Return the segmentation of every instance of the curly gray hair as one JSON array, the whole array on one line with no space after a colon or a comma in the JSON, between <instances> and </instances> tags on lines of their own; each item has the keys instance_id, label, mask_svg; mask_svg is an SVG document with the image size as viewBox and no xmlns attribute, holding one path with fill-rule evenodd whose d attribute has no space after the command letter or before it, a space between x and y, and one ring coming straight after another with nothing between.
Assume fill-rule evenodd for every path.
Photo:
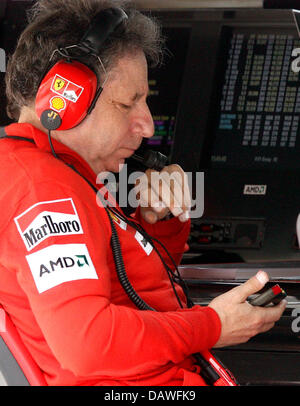
<instances>
[{"instance_id":1,"label":"curly gray hair","mask_svg":"<svg viewBox=\"0 0 300 406\"><path fill-rule=\"evenodd\" d=\"M142 49L151 67L156 65L161 61L163 39L161 33L161 27L154 19L147 16L132 7L128 2L121 0L38 0L28 12L28 25L20 36L15 52L9 57L6 75L7 112L10 118L18 120L21 108L33 102L35 98L41 78L47 67L51 56L54 50L78 43L89 26L93 17L100 11L107 8L116 7L122 8L128 16L121 33L117 30L109 38L99 56L106 70L112 68L118 59L126 54ZM90 58L86 62L99 76L99 61L95 58Z\"/></svg>"}]
</instances>

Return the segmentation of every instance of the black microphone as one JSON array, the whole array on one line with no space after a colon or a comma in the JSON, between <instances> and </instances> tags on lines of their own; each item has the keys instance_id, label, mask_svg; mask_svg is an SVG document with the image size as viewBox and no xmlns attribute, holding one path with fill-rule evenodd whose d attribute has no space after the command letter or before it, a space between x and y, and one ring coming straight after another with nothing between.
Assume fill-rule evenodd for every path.
<instances>
[{"instance_id":1,"label":"black microphone","mask_svg":"<svg viewBox=\"0 0 300 406\"><path fill-rule=\"evenodd\" d=\"M134 154L130 157L139 162L148 168L153 169L157 171L161 171L167 164L168 158L164 155L161 153L157 151L148 150L143 157L136 154Z\"/></svg>"}]
</instances>

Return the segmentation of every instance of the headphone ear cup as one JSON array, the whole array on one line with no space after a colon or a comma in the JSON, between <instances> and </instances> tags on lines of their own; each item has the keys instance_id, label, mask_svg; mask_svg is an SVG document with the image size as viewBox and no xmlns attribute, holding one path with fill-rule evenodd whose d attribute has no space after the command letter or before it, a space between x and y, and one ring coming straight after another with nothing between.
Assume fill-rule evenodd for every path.
<instances>
[{"instance_id":1,"label":"headphone ear cup","mask_svg":"<svg viewBox=\"0 0 300 406\"><path fill-rule=\"evenodd\" d=\"M92 70L85 65L77 61L65 61L63 60L56 63L48 72L42 81L37 92L35 104L36 112L43 126L49 130L68 130L78 125L85 118L94 99L97 89L97 76Z\"/></svg>"}]
</instances>

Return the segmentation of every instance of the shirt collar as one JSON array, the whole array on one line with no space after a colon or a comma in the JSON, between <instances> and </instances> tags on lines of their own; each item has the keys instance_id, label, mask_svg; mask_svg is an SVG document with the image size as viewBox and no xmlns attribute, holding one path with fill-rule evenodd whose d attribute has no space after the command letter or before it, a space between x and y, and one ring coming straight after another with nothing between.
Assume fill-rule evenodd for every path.
<instances>
[{"instance_id":1,"label":"shirt collar","mask_svg":"<svg viewBox=\"0 0 300 406\"><path fill-rule=\"evenodd\" d=\"M78 171L91 182L96 186L96 179L97 175L95 173L86 161L77 153L65 145L55 139L52 138L52 142L54 150L58 157L64 162L75 167L77 171ZM33 140L38 149L52 154L51 145L50 147L48 136L49 135L35 127L31 124L27 123L15 123L5 127L5 134L20 137L25 137Z\"/></svg>"}]
</instances>

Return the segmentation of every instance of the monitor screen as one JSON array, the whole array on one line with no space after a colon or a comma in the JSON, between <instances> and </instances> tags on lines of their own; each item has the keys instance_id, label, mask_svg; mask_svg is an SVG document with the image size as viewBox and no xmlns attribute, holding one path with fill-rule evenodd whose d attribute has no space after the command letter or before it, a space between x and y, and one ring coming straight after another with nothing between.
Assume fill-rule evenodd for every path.
<instances>
[{"instance_id":1,"label":"monitor screen","mask_svg":"<svg viewBox=\"0 0 300 406\"><path fill-rule=\"evenodd\" d=\"M300 47L299 37L291 11L245 10L232 12L224 12L218 16L215 12L201 14L193 28L177 118L175 141L173 149L173 160L182 166L191 176L193 184L193 196L195 203L201 190L196 175L202 172L204 178L203 215L192 219L192 229L189 240L190 254L198 253L212 256L198 259L202 261L233 261L231 254L238 255L237 261L284 260L299 259L300 253L295 235L295 227L300 208L300 91L299 72L293 70L296 60L300 61L300 52L295 56L294 50ZM217 250L221 258L214 256Z\"/></svg>"},{"instance_id":2,"label":"monitor screen","mask_svg":"<svg viewBox=\"0 0 300 406\"><path fill-rule=\"evenodd\" d=\"M214 122L213 136L214 140L211 151L210 164L211 168L280 169L293 169L300 168L300 121L300 82L299 73L293 70L293 50L300 47L300 41L294 30L288 29L277 30L265 29L234 28L222 34L224 59L223 73L219 74L219 91L214 102L217 113Z\"/></svg>"},{"instance_id":3,"label":"monitor screen","mask_svg":"<svg viewBox=\"0 0 300 406\"><path fill-rule=\"evenodd\" d=\"M166 39L166 49L162 64L156 68L149 70L149 91L148 104L153 117L155 128L154 136L147 140L146 145L150 148L169 156L174 140L174 135L176 116L178 105L178 100L180 93L186 58L190 34L190 29L187 27L164 27L163 31L163 35Z\"/></svg>"}]
</instances>

